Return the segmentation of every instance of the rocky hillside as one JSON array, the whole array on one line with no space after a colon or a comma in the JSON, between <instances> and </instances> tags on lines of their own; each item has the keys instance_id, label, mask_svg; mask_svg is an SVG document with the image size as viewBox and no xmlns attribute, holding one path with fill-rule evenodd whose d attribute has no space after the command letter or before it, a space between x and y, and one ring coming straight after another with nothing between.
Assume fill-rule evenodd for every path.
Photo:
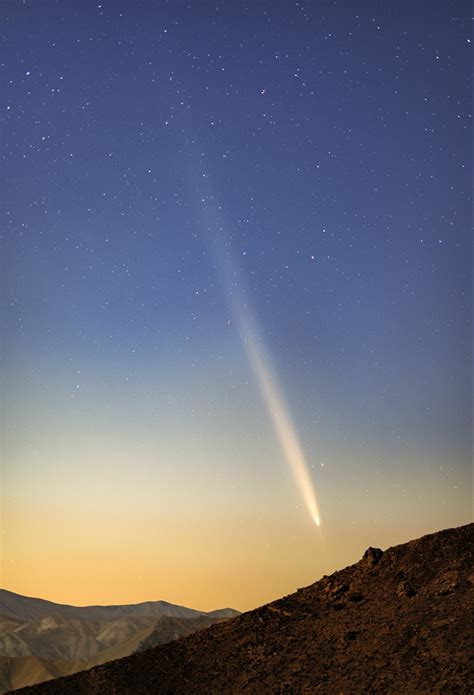
<instances>
[{"instance_id":1,"label":"rocky hillside","mask_svg":"<svg viewBox=\"0 0 474 695\"><path fill-rule=\"evenodd\" d=\"M185 638L69 677L51 681L24 691L39 694L98 694L116 693L133 695L154 693L208 695L215 693L320 693L333 694L386 693L397 694L426 693L466 694L474 692L473 656L474 652L474 576L473 555L474 523L463 527L446 530L385 550L369 548L359 562L289 596Z\"/></svg>"}]
</instances>

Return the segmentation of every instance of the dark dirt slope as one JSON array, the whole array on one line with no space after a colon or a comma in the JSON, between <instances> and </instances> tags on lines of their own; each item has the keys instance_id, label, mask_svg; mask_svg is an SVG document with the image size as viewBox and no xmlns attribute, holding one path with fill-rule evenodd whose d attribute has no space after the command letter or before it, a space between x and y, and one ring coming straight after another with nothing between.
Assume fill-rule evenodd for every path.
<instances>
[{"instance_id":1,"label":"dark dirt slope","mask_svg":"<svg viewBox=\"0 0 474 695\"><path fill-rule=\"evenodd\" d=\"M474 586L473 548L474 524L458 528L445 530L390 549L385 552L369 548L359 562L287 597L178 641L101 666L74 676L53 681L21 691L42 694L136 694L167 693L202 695L229 693L319 693L352 695L362 693L424 693L469 694L474 692L472 657L474 653Z\"/></svg>"}]
</instances>

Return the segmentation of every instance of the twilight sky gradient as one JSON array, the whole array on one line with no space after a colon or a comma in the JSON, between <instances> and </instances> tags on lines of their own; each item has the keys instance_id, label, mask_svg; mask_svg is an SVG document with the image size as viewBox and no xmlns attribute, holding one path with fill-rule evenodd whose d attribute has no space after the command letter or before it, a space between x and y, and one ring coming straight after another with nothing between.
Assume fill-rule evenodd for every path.
<instances>
[{"instance_id":1,"label":"twilight sky gradient","mask_svg":"<svg viewBox=\"0 0 474 695\"><path fill-rule=\"evenodd\" d=\"M359 558L368 545L386 546L471 519L472 339L470 3L463 1L243 1L5 0L1 3L2 261L2 587L66 603L124 603L162 599L204 610L229 605L244 610L285 594ZM316 529L294 479L252 359L255 345L282 397L318 497L323 525Z\"/></svg>"}]
</instances>

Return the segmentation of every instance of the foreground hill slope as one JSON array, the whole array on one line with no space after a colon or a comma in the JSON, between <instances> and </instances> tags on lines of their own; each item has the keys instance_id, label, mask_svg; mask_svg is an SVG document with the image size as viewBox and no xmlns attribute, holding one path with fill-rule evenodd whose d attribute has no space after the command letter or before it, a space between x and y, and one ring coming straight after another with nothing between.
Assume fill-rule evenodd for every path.
<instances>
[{"instance_id":1,"label":"foreground hill slope","mask_svg":"<svg viewBox=\"0 0 474 695\"><path fill-rule=\"evenodd\" d=\"M369 548L359 562L289 596L180 640L103 665L89 671L45 683L22 692L45 694L143 694L156 693L206 695L217 693L427 693L466 694L474 691L474 677L471 657L474 652L474 574L473 557L474 523L463 527L445 530L383 551Z\"/></svg>"}]
</instances>

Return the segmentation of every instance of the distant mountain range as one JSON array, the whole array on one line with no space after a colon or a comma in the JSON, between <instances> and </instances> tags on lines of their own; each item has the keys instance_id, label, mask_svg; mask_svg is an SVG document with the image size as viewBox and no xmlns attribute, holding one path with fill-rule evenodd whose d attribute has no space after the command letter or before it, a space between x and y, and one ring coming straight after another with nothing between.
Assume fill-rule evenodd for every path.
<instances>
[{"instance_id":1,"label":"distant mountain range","mask_svg":"<svg viewBox=\"0 0 474 695\"><path fill-rule=\"evenodd\" d=\"M26 621L45 618L52 616L66 618L75 618L104 621L131 616L137 617L158 618L165 616L180 618L197 617L201 615L206 615L218 618L227 617L234 617L239 612L229 608L207 612L197 610L172 604L165 601L151 601L127 605L109 605L105 606L97 605L80 607L54 603L46 600L23 596L0 588L0 614Z\"/></svg>"},{"instance_id":2,"label":"distant mountain range","mask_svg":"<svg viewBox=\"0 0 474 695\"><path fill-rule=\"evenodd\" d=\"M40 684L27 691L33 695L105 695L116 693L127 695L171 694L176 695L230 695L270 693L302 693L320 695L374 693L378 695L425 694L467 695L474 692L474 549L474 523L458 528L445 530L386 550L368 548L359 562L279 600L183 638L74 675Z\"/></svg>"},{"instance_id":3,"label":"distant mountain range","mask_svg":"<svg viewBox=\"0 0 474 695\"><path fill-rule=\"evenodd\" d=\"M1 589L0 594L0 692L69 674L131 654L148 638L153 646L184 636L230 617L238 615L238 611L228 608L207 613L161 601L126 605L77 607L59 604L41 599L26 597Z\"/></svg>"}]
</instances>

